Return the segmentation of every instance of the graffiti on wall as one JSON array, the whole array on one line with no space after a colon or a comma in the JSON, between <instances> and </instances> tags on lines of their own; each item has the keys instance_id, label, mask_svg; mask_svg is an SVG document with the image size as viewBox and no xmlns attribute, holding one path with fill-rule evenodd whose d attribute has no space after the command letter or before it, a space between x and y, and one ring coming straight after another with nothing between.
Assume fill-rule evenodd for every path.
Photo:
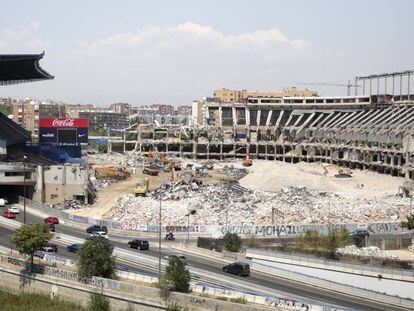
<instances>
[{"instance_id":1,"label":"graffiti on wall","mask_svg":"<svg viewBox=\"0 0 414 311\"><path fill-rule=\"evenodd\" d=\"M266 304L275 307L279 307L279 308L292 310L305 311L311 310L311 306L302 302L300 302L288 299L270 297L266 297Z\"/></svg>"},{"instance_id":2,"label":"graffiti on wall","mask_svg":"<svg viewBox=\"0 0 414 311\"><path fill-rule=\"evenodd\" d=\"M403 228L402 227L400 222L386 222L384 223L374 223L370 224L367 226L367 230L371 233L376 234L386 234L390 233L401 232Z\"/></svg>"}]
</instances>

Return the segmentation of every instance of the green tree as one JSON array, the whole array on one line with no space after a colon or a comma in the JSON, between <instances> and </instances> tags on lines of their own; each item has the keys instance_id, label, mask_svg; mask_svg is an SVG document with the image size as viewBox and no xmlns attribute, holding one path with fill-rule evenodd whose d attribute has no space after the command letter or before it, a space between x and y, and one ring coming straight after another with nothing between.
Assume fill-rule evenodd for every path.
<instances>
[{"instance_id":1,"label":"green tree","mask_svg":"<svg viewBox=\"0 0 414 311\"><path fill-rule=\"evenodd\" d=\"M33 266L33 260L34 254L46 245L47 241L51 239L52 235L49 230L48 226L45 224L27 224L22 226L16 230L12 237L12 241L16 246L20 253L30 256L31 269Z\"/></svg>"},{"instance_id":2,"label":"green tree","mask_svg":"<svg viewBox=\"0 0 414 311\"><path fill-rule=\"evenodd\" d=\"M410 230L414 229L414 214L410 214L412 215L407 216L407 221L403 222L402 223L402 227L406 228Z\"/></svg>"},{"instance_id":3,"label":"green tree","mask_svg":"<svg viewBox=\"0 0 414 311\"><path fill-rule=\"evenodd\" d=\"M108 298L101 294L97 293L91 293L89 298L88 305L88 310L91 311L110 311L110 302Z\"/></svg>"},{"instance_id":4,"label":"green tree","mask_svg":"<svg viewBox=\"0 0 414 311\"><path fill-rule=\"evenodd\" d=\"M189 292L190 288L190 283L191 277L190 273L186 267L185 263L179 258L176 256L171 256L169 260L168 265L166 268L165 277L164 276L165 287L170 290L181 292Z\"/></svg>"},{"instance_id":5,"label":"green tree","mask_svg":"<svg viewBox=\"0 0 414 311\"><path fill-rule=\"evenodd\" d=\"M223 238L223 240L224 246L227 251L235 252L239 252L242 248L242 239L236 234L238 233L226 233Z\"/></svg>"},{"instance_id":6,"label":"green tree","mask_svg":"<svg viewBox=\"0 0 414 311\"><path fill-rule=\"evenodd\" d=\"M87 277L98 276L98 277L111 278L115 275L115 258L116 257L112 256L113 250L113 245L110 244L109 240L102 237L93 237L87 239L80 249L79 252L78 273L83 276Z\"/></svg>"}]
</instances>

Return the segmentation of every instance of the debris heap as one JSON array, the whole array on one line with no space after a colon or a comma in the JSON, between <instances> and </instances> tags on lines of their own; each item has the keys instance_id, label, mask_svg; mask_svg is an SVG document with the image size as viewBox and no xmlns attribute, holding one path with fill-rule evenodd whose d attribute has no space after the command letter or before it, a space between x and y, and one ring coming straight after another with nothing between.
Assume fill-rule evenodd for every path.
<instances>
[{"instance_id":1,"label":"debris heap","mask_svg":"<svg viewBox=\"0 0 414 311\"><path fill-rule=\"evenodd\" d=\"M283 188L277 193L266 192L261 190L244 188L237 183L232 183L212 185L204 185L185 181L181 179L174 182L168 182L163 185L162 203L163 213L163 223L167 225L186 225L188 210L196 209L196 214L191 216L190 223L196 225L222 225L226 224L239 225L243 223L266 224L272 223L272 217L275 223L347 223L385 221L393 221L405 218L407 214L406 200L395 196L390 196L380 200L361 199L351 194L342 194L323 191L311 191L304 187L294 186ZM153 192L147 197L135 197L131 195L126 195L118 199L117 203L103 216L108 219L144 224L157 223L159 210L159 192Z\"/></svg>"}]
</instances>

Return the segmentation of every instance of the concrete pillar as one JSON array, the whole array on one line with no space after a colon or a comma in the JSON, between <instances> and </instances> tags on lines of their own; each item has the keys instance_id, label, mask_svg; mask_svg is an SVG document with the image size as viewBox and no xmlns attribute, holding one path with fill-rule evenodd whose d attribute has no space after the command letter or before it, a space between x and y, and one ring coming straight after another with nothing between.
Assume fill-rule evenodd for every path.
<instances>
[{"instance_id":1,"label":"concrete pillar","mask_svg":"<svg viewBox=\"0 0 414 311\"><path fill-rule=\"evenodd\" d=\"M237 125L236 110L235 106L233 104L232 110L232 114L233 126L236 125Z\"/></svg>"},{"instance_id":2,"label":"concrete pillar","mask_svg":"<svg viewBox=\"0 0 414 311\"><path fill-rule=\"evenodd\" d=\"M247 106L245 109L246 119L246 126L249 127L250 127L250 110Z\"/></svg>"},{"instance_id":3,"label":"concrete pillar","mask_svg":"<svg viewBox=\"0 0 414 311\"><path fill-rule=\"evenodd\" d=\"M258 109L257 114L257 115L256 121L257 127L260 126L261 113L261 109Z\"/></svg>"},{"instance_id":4,"label":"concrete pillar","mask_svg":"<svg viewBox=\"0 0 414 311\"><path fill-rule=\"evenodd\" d=\"M222 107L220 104L219 109L219 126L223 126L222 117Z\"/></svg>"}]
</instances>

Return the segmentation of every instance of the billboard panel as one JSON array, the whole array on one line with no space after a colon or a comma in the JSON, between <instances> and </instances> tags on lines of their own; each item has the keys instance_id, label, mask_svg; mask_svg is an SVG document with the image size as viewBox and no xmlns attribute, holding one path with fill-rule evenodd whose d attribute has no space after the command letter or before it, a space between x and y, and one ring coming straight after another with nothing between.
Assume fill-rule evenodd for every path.
<instances>
[{"instance_id":1,"label":"billboard panel","mask_svg":"<svg viewBox=\"0 0 414 311\"><path fill-rule=\"evenodd\" d=\"M88 145L88 119L70 118L39 118L39 144L45 144L65 146L73 146Z\"/></svg>"}]
</instances>

